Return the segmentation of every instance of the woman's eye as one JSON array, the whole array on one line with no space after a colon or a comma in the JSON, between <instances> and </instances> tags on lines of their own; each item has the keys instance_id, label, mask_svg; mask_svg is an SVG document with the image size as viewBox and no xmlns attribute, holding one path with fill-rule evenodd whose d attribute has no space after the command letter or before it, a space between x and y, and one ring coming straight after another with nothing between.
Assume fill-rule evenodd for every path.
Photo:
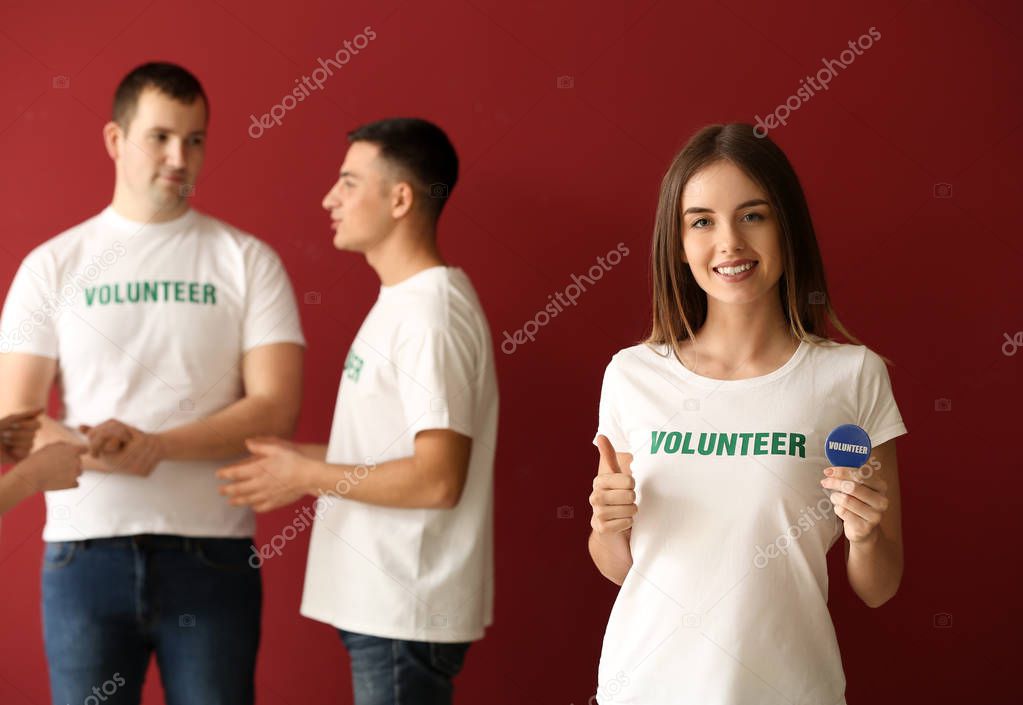
<instances>
[{"instance_id":1,"label":"woman's eye","mask_svg":"<svg viewBox=\"0 0 1023 705\"><path fill-rule=\"evenodd\" d=\"M696 228L700 228L704 226L698 225L703 222L708 222L708 219L704 218L698 218L692 222L691 227Z\"/></svg>"},{"instance_id":2,"label":"woman's eye","mask_svg":"<svg viewBox=\"0 0 1023 705\"><path fill-rule=\"evenodd\" d=\"M764 220L764 217L760 214L755 212L751 212L751 213L746 214L743 219L750 218L752 217L756 220Z\"/></svg>"}]
</instances>

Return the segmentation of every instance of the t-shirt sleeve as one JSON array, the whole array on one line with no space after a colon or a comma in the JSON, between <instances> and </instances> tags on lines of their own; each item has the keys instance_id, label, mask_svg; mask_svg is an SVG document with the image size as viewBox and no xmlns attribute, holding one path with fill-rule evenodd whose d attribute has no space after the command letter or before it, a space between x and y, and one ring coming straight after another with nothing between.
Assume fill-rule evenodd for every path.
<instances>
[{"instance_id":1,"label":"t-shirt sleeve","mask_svg":"<svg viewBox=\"0 0 1023 705\"><path fill-rule=\"evenodd\" d=\"M37 250L24 259L18 270L8 291L0 319L0 353L16 352L33 354L56 359L58 355L58 343L56 321L60 306L54 269L43 252Z\"/></svg>"},{"instance_id":2,"label":"t-shirt sleeve","mask_svg":"<svg viewBox=\"0 0 1023 705\"><path fill-rule=\"evenodd\" d=\"M876 447L893 438L908 433L894 398L887 369L883 360L871 350L864 348L864 355L858 381L858 423L869 435L872 446Z\"/></svg>"},{"instance_id":3,"label":"t-shirt sleeve","mask_svg":"<svg viewBox=\"0 0 1023 705\"><path fill-rule=\"evenodd\" d=\"M597 436L602 435L606 436L611 443L617 453L631 453L632 451L621 423L620 416L621 381L616 362L613 358L606 368L603 379L598 411L598 426L592 442L597 445Z\"/></svg>"},{"instance_id":4,"label":"t-shirt sleeve","mask_svg":"<svg viewBox=\"0 0 1023 705\"><path fill-rule=\"evenodd\" d=\"M418 327L397 346L394 363L396 368L397 384L408 433L414 438L418 432L430 429L449 429L470 437L474 436L473 413L475 396L478 392L477 375L479 354L472 340L458 332L437 327Z\"/></svg>"},{"instance_id":5,"label":"t-shirt sleeve","mask_svg":"<svg viewBox=\"0 0 1023 705\"><path fill-rule=\"evenodd\" d=\"M245 257L247 289L247 299L242 331L242 345L245 352L263 345L286 342L306 345L291 283L283 264L276 252L266 244L253 238Z\"/></svg>"}]
</instances>

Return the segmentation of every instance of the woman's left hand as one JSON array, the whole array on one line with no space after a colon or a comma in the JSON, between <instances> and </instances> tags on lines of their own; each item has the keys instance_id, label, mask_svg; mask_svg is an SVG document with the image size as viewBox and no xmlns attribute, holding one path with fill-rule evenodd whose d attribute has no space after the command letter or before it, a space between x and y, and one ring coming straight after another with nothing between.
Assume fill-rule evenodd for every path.
<instances>
[{"instance_id":1,"label":"woman's left hand","mask_svg":"<svg viewBox=\"0 0 1023 705\"><path fill-rule=\"evenodd\" d=\"M845 534L850 543L873 541L878 535L878 529L882 516L890 504L886 495L887 483L867 468L828 467L824 469L825 478L821 480L821 486L828 490L834 490L830 496L837 516L843 520Z\"/></svg>"}]
</instances>

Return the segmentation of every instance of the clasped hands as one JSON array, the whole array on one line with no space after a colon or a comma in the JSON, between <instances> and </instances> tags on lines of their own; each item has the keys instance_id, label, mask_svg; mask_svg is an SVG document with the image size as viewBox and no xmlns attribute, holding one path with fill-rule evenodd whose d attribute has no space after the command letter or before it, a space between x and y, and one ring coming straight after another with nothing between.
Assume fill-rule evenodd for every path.
<instances>
[{"instance_id":1,"label":"clasped hands","mask_svg":"<svg viewBox=\"0 0 1023 705\"><path fill-rule=\"evenodd\" d=\"M308 463L295 444L274 437L259 437L246 440L246 447L253 455L237 463L223 467L215 473L219 479L229 481L218 490L234 506L249 506L258 512L269 511L294 502L309 491ZM98 469L144 477L150 475L156 465L167 457L165 445L160 435L147 433L116 419L110 419L96 426L83 425L78 428L86 437L90 455L106 467Z\"/></svg>"},{"instance_id":2,"label":"clasped hands","mask_svg":"<svg viewBox=\"0 0 1023 705\"><path fill-rule=\"evenodd\" d=\"M109 419L96 426L80 425L79 429L86 437L90 455L104 466L96 469L145 477L151 474L158 463L166 458L166 450L160 436L144 432L130 425L116 419Z\"/></svg>"}]
</instances>

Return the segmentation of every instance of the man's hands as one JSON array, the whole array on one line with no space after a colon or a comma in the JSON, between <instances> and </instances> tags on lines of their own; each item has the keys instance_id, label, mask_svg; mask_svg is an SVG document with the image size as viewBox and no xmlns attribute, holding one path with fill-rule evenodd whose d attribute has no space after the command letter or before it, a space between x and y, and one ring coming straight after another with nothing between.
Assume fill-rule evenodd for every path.
<instances>
[{"instance_id":1,"label":"man's hands","mask_svg":"<svg viewBox=\"0 0 1023 705\"><path fill-rule=\"evenodd\" d=\"M82 471L81 457L87 450L87 446L61 442L57 442L48 445L18 463L11 472L29 485L32 492L53 491L78 487L77 479Z\"/></svg>"},{"instance_id":2,"label":"man's hands","mask_svg":"<svg viewBox=\"0 0 1023 705\"><path fill-rule=\"evenodd\" d=\"M29 456L32 448L36 431L40 428L41 424L37 417L43 412L43 408L37 408L28 411L10 415L0 419L0 461L4 464L21 461Z\"/></svg>"},{"instance_id":3,"label":"man's hands","mask_svg":"<svg viewBox=\"0 0 1023 705\"><path fill-rule=\"evenodd\" d=\"M111 471L145 477L167 456L159 435L146 433L115 419L110 419L94 427L83 425L78 428L87 437L89 454L110 467Z\"/></svg>"},{"instance_id":4,"label":"man's hands","mask_svg":"<svg viewBox=\"0 0 1023 705\"><path fill-rule=\"evenodd\" d=\"M217 478L230 481L219 489L220 493L228 497L230 504L237 506L251 506L256 512L266 512L294 502L308 492L308 487L306 459L295 444L276 438L258 438L246 440L246 445L253 456L242 461L217 470Z\"/></svg>"}]
</instances>

